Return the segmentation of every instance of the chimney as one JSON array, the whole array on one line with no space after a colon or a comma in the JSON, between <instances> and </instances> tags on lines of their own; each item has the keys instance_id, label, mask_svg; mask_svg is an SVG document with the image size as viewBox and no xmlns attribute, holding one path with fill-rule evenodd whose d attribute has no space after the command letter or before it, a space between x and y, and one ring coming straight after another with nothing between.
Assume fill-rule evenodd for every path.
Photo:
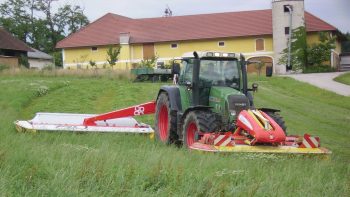
<instances>
[{"instance_id":1,"label":"chimney","mask_svg":"<svg viewBox=\"0 0 350 197\"><path fill-rule=\"evenodd\" d=\"M120 44L129 44L130 38L130 32L124 32L120 33L119 37L120 41L119 40Z\"/></svg>"}]
</instances>

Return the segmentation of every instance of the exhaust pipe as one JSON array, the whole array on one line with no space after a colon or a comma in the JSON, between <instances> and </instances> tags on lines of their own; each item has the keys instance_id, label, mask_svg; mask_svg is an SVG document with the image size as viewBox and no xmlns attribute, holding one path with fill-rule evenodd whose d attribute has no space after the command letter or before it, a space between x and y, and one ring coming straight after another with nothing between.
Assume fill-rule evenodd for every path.
<instances>
[{"instance_id":1,"label":"exhaust pipe","mask_svg":"<svg viewBox=\"0 0 350 197\"><path fill-rule=\"evenodd\" d=\"M195 58L194 59L193 71L192 82L192 102L193 106L198 106L199 104L199 78L200 62L199 57L196 51L194 51L193 54Z\"/></svg>"}]
</instances>

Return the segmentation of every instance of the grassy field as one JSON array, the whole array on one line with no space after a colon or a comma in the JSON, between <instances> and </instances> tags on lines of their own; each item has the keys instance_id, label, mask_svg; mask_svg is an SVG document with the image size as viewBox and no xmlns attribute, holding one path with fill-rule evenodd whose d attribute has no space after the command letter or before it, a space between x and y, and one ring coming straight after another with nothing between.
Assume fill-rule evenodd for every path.
<instances>
[{"instance_id":1,"label":"grassy field","mask_svg":"<svg viewBox=\"0 0 350 197\"><path fill-rule=\"evenodd\" d=\"M346 73L341 75L335 78L334 80L341 83L345 84L350 85L350 72L348 72Z\"/></svg>"},{"instance_id":2,"label":"grassy field","mask_svg":"<svg viewBox=\"0 0 350 197\"><path fill-rule=\"evenodd\" d=\"M259 91L255 95L257 106L279 108L287 123L289 133L301 134L305 132L320 136L322 145L331 149L334 153L327 159L293 156L284 156L260 154L236 154L232 155L202 154L171 146L165 146L151 140L147 136L120 134L86 134L41 132L37 133L17 133L12 122L18 119L30 119L37 111L62 112L98 113L155 99L158 88L163 84L139 83L132 83L127 80L108 77L41 76L37 74L0 75L0 196L179 196L350 196L350 123L350 98L337 95L288 78L277 77L269 78L251 78L259 83ZM142 121L153 124L153 116L143 117Z\"/></svg>"}]
</instances>

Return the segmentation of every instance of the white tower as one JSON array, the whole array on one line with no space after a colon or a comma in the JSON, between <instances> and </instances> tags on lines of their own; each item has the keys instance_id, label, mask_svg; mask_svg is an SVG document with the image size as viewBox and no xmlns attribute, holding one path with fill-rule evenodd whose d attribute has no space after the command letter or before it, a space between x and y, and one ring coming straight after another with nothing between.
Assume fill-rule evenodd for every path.
<instances>
[{"instance_id":1,"label":"white tower","mask_svg":"<svg viewBox=\"0 0 350 197\"><path fill-rule=\"evenodd\" d=\"M289 47L289 41L290 35L290 31L301 26L305 26L304 15L304 0L272 0L272 13L273 35L274 62L274 72L278 74L285 74L287 70L286 65L279 65L278 62L281 56L281 52L286 48Z\"/></svg>"}]
</instances>

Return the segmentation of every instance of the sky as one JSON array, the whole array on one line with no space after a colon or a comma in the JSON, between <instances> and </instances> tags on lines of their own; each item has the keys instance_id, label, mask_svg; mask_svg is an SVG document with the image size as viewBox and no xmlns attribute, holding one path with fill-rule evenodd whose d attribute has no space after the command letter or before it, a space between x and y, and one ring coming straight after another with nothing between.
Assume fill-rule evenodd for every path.
<instances>
[{"instance_id":1,"label":"sky","mask_svg":"<svg viewBox=\"0 0 350 197\"><path fill-rule=\"evenodd\" d=\"M169 6L172 11L174 16L210 13L228 12L237 11L269 9L271 8L271 0L58 0L55 4L56 8L65 4L66 3L79 5L84 8L84 12L88 17L91 22L109 12L132 18L142 18L159 17L163 16L165 8ZM343 33L350 32L350 0L305 0L305 10L324 20L342 31ZM1 4L7 0L0 0Z\"/></svg>"}]
</instances>

